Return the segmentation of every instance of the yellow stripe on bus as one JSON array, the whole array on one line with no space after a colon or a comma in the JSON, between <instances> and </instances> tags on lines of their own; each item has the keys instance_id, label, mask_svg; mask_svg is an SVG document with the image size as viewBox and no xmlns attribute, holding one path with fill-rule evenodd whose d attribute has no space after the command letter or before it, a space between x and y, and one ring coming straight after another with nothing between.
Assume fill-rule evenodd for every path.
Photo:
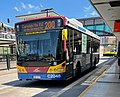
<instances>
[{"instance_id":1,"label":"yellow stripe on bus","mask_svg":"<svg viewBox=\"0 0 120 97\"><path fill-rule=\"evenodd\" d=\"M17 65L16 68L17 66L18 73L27 73L26 69L24 68L26 67L20 66Z\"/></svg>"},{"instance_id":2,"label":"yellow stripe on bus","mask_svg":"<svg viewBox=\"0 0 120 97\"><path fill-rule=\"evenodd\" d=\"M50 66L47 72L48 73L61 73L66 72L66 61L62 62L62 63L55 66ZM61 65L64 64L64 66Z\"/></svg>"}]
</instances>

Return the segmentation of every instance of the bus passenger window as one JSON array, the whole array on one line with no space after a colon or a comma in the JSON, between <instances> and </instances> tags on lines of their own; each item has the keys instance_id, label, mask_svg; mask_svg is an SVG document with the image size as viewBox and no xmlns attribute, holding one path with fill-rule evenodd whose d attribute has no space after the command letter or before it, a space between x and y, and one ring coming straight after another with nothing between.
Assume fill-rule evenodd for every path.
<instances>
[{"instance_id":1,"label":"bus passenger window","mask_svg":"<svg viewBox=\"0 0 120 97\"><path fill-rule=\"evenodd\" d=\"M78 39L76 45L76 54L80 54L81 52L81 39Z\"/></svg>"},{"instance_id":2,"label":"bus passenger window","mask_svg":"<svg viewBox=\"0 0 120 97\"><path fill-rule=\"evenodd\" d=\"M95 53L99 52L99 45L100 45L98 40L95 40L94 38L93 45L93 52Z\"/></svg>"},{"instance_id":3,"label":"bus passenger window","mask_svg":"<svg viewBox=\"0 0 120 97\"><path fill-rule=\"evenodd\" d=\"M81 52L82 44L82 40L80 39L82 39L81 35L83 35L79 32L77 31L73 31L75 32L74 35L74 46L76 49L76 54L80 54Z\"/></svg>"},{"instance_id":4,"label":"bus passenger window","mask_svg":"<svg viewBox=\"0 0 120 97\"><path fill-rule=\"evenodd\" d=\"M89 36L87 36L87 54L90 54L91 52L91 37Z\"/></svg>"}]
</instances>

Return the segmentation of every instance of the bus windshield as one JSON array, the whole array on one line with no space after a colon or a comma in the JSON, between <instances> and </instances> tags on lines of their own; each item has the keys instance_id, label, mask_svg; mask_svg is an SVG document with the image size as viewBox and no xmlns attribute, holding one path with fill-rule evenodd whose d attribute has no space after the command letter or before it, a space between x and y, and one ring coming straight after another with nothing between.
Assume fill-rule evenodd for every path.
<instances>
[{"instance_id":1,"label":"bus windshield","mask_svg":"<svg viewBox=\"0 0 120 97\"><path fill-rule=\"evenodd\" d=\"M56 53L58 41L58 36L60 31L58 30L50 30L52 31L47 31L46 33L27 35L23 34L25 35L17 35L19 36L17 40L18 48L18 56L22 58L22 60L24 56L25 59L32 60L30 59L34 60L32 59L36 60L36 58L39 58L39 60L43 59L43 57L51 56L52 57L56 58ZM39 56L40 57L33 58L31 58L35 56ZM32 57L29 57L30 56Z\"/></svg>"}]
</instances>

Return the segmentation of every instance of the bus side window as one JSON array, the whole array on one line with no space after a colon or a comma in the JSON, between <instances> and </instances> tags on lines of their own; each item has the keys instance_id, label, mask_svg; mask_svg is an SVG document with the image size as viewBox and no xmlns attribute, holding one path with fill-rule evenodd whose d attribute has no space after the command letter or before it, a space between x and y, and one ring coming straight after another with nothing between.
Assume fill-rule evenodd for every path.
<instances>
[{"instance_id":1,"label":"bus side window","mask_svg":"<svg viewBox=\"0 0 120 97\"><path fill-rule=\"evenodd\" d=\"M71 59L73 56L73 47L71 45L69 50L70 56Z\"/></svg>"},{"instance_id":2,"label":"bus side window","mask_svg":"<svg viewBox=\"0 0 120 97\"><path fill-rule=\"evenodd\" d=\"M79 54L81 53L82 44L82 42L81 38L82 40L81 35L83 35L79 32L77 31L73 31L75 32L74 35L74 48L76 52L74 53Z\"/></svg>"},{"instance_id":3,"label":"bus side window","mask_svg":"<svg viewBox=\"0 0 120 97\"><path fill-rule=\"evenodd\" d=\"M96 41L94 38L93 45L93 52L95 53L99 52L99 45L100 45L97 39Z\"/></svg>"},{"instance_id":4,"label":"bus side window","mask_svg":"<svg viewBox=\"0 0 120 97\"><path fill-rule=\"evenodd\" d=\"M89 36L87 36L87 54L90 54L91 52L91 37Z\"/></svg>"}]
</instances>

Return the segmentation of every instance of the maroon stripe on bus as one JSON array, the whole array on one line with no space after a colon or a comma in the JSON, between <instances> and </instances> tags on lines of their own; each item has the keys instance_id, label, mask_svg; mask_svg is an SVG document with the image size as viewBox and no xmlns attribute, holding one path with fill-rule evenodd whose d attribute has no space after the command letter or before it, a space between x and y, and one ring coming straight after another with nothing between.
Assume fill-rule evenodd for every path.
<instances>
[{"instance_id":1,"label":"maroon stripe on bus","mask_svg":"<svg viewBox=\"0 0 120 97\"><path fill-rule=\"evenodd\" d=\"M28 74L29 73L47 73L47 72L49 68L49 66L43 66L45 67L41 66L43 67L25 67Z\"/></svg>"}]
</instances>

